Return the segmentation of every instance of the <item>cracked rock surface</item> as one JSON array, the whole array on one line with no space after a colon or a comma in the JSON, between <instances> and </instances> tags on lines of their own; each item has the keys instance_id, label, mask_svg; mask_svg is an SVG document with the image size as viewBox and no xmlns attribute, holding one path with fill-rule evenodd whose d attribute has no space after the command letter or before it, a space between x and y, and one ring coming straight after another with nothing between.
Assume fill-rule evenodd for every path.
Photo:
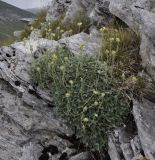
<instances>
[{"instance_id":1,"label":"cracked rock surface","mask_svg":"<svg viewBox=\"0 0 155 160\"><path fill-rule=\"evenodd\" d=\"M51 95L49 91L45 91L33 85L29 73L30 68L33 61L43 55L49 50L54 50L62 44L69 49L74 53L78 53L79 47L83 44L85 44L85 49L90 52L94 53L97 49L96 46L97 44L89 38L87 34L82 33L71 37L64 39L60 42L40 38L27 40L13 44L10 46L0 48L0 131L0 160L42 160L43 157L47 159L57 160L62 159L63 156L68 158L75 159L79 159L79 157L83 157L83 159L87 159L88 153L82 153L78 155L78 153L74 146L72 138L73 132L65 125L63 120L56 114ZM52 157L49 157L49 153L52 153ZM66 42L70 42L69 47ZM73 51L74 44L76 46ZM55 151L53 154L53 149Z\"/></svg>"},{"instance_id":2,"label":"cracked rock surface","mask_svg":"<svg viewBox=\"0 0 155 160\"><path fill-rule=\"evenodd\" d=\"M50 47L54 48L53 45L57 46L58 43L51 41L45 40L43 44L43 40L39 40L36 42L31 41L21 42L13 45L9 47L2 47L0 50L0 131L0 160L36 160L41 156L43 148L52 144L58 148L58 153L52 157L57 159L65 149L69 147L72 144L68 140L61 137L66 137L71 135L72 133L64 124L64 123L55 113L54 108L51 109L52 99L48 93L41 91L36 91L31 84L30 78L28 72L30 65L34 58L34 54L41 54L38 49L38 47L49 48ZM33 45L27 45L28 43Z\"/></svg>"}]
</instances>

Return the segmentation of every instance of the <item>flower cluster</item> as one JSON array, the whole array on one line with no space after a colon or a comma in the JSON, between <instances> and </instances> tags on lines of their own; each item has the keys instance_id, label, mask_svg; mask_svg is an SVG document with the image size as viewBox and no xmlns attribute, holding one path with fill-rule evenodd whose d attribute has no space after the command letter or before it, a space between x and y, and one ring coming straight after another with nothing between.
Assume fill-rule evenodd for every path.
<instances>
[{"instance_id":1,"label":"flower cluster","mask_svg":"<svg viewBox=\"0 0 155 160\"><path fill-rule=\"evenodd\" d=\"M107 131L110 131L114 126L118 126L122 125L129 112L128 104L126 100L115 88L114 86L117 86L117 79L111 79L110 73L111 69L110 66L107 70L107 65L103 65L97 61L92 57L87 56L83 53L78 56L75 56L68 52L63 49L60 49L56 52L52 52L49 56L49 54L38 61L32 71L33 78L36 83L43 84L43 80L40 80L40 77L44 78L44 84L48 84L49 79L52 83L53 82L51 86L48 86L48 88L52 88L52 92L54 100L57 110L60 114L66 121L69 126L74 129L76 128L76 132L77 136L81 138L81 140L85 145L91 149L94 148L98 150L103 146L107 145ZM56 63L51 67L49 67L48 63L51 63L52 60ZM36 71L38 66L40 72ZM37 65L40 64L40 66Z\"/></svg>"}]
</instances>

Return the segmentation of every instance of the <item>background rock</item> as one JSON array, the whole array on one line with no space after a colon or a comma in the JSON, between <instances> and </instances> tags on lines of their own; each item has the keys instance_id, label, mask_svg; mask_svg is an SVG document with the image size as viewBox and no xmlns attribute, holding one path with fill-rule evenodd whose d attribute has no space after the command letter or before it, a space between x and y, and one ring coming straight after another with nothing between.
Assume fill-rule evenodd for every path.
<instances>
[{"instance_id":1,"label":"background rock","mask_svg":"<svg viewBox=\"0 0 155 160\"><path fill-rule=\"evenodd\" d=\"M64 126L62 121L54 116L54 113L52 109L47 107L43 107L41 108L30 106L23 102L22 98L18 97L18 92L14 91L13 87L11 87L9 83L5 82L4 80L0 80L0 113L1 111L0 118L0 130L1 128L0 137L0 151L1 159L10 160L10 159L15 160L19 159L20 160L36 160L41 153L43 147L38 143L41 142L46 146L52 139L56 142L52 144L55 145L59 148L63 147L69 147L69 141L67 144L62 138L54 139L54 137L65 134L69 135L70 131ZM61 140L61 143L58 142Z\"/></svg>"},{"instance_id":2,"label":"background rock","mask_svg":"<svg viewBox=\"0 0 155 160\"><path fill-rule=\"evenodd\" d=\"M155 158L155 149L154 151L155 145L155 136L154 138L155 132L155 125L154 123L155 119L154 112L155 112L154 103L151 102L145 99L143 99L142 102L135 101L134 104L133 112L137 126L138 130L138 134L146 157L147 158L151 160L154 160Z\"/></svg>"},{"instance_id":3,"label":"background rock","mask_svg":"<svg viewBox=\"0 0 155 160\"><path fill-rule=\"evenodd\" d=\"M60 40L59 39L59 43L63 45L73 53L76 55L78 55L81 51L81 53L85 53L90 55L94 55L93 56L97 54L99 50L100 46L99 43L100 45L100 37L96 38L95 39L95 35L92 34L90 37L88 34L82 32L82 33L74 35L70 37L64 38Z\"/></svg>"},{"instance_id":4,"label":"background rock","mask_svg":"<svg viewBox=\"0 0 155 160\"><path fill-rule=\"evenodd\" d=\"M50 7L47 14L46 20L51 22L55 20L60 16L64 14L65 14L65 13L67 9L70 5L71 4L71 0L54 0L52 1L51 2Z\"/></svg>"}]
</instances>

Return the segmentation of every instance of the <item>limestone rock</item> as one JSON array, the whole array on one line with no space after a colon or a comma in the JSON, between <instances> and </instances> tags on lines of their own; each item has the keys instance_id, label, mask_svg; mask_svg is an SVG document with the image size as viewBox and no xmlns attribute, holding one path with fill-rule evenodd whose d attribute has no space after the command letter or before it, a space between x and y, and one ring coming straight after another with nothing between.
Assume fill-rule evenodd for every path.
<instances>
[{"instance_id":1,"label":"limestone rock","mask_svg":"<svg viewBox=\"0 0 155 160\"><path fill-rule=\"evenodd\" d=\"M92 1L88 0L82 0L76 1L78 0L72 0L72 2L67 11L65 16L64 21L65 22L67 23L69 21L73 21L76 17L82 15L80 16L88 17L95 5L96 0Z\"/></svg>"},{"instance_id":2,"label":"limestone rock","mask_svg":"<svg viewBox=\"0 0 155 160\"><path fill-rule=\"evenodd\" d=\"M154 107L154 103L151 102L145 99L143 99L142 102L139 102L135 101L134 104L133 112L137 126L138 130L138 134L146 157L147 158L151 160L154 160L155 158L155 149L154 151L155 145L155 126L154 122L155 120L154 111L155 113Z\"/></svg>"},{"instance_id":3,"label":"limestone rock","mask_svg":"<svg viewBox=\"0 0 155 160\"><path fill-rule=\"evenodd\" d=\"M95 36L89 36L88 34L84 33L81 33L74 35L70 37L64 38L60 40L59 39L59 43L63 45L73 53L76 55L81 54L79 53L84 53L95 56L98 53L100 45L99 46L100 42L99 44L100 40L100 38L95 38Z\"/></svg>"},{"instance_id":4,"label":"limestone rock","mask_svg":"<svg viewBox=\"0 0 155 160\"><path fill-rule=\"evenodd\" d=\"M41 38L41 34L39 29L36 29L32 31L30 35L30 39L38 40L36 39Z\"/></svg>"},{"instance_id":5,"label":"limestone rock","mask_svg":"<svg viewBox=\"0 0 155 160\"><path fill-rule=\"evenodd\" d=\"M18 160L16 159L23 160L28 160L26 159L33 160L37 159L40 155L43 148L38 142L42 142L46 145L53 139L53 145L55 145L59 148L63 147L64 148L69 147L69 143L64 142L63 138L56 139L53 137L65 134L71 134L67 130L62 121L54 116L54 111L50 108L41 106L41 108L36 106L37 107L30 106L23 102L22 98L18 96L18 92L14 91L13 87L8 83L3 80L0 80L0 127L1 131L0 134L0 154L2 160L11 160L9 159ZM58 142L61 140L61 143Z\"/></svg>"},{"instance_id":6,"label":"limestone rock","mask_svg":"<svg viewBox=\"0 0 155 160\"><path fill-rule=\"evenodd\" d=\"M76 155L70 158L69 160L89 160L87 159L91 160L90 155L90 153L88 152L83 152L81 153Z\"/></svg>"},{"instance_id":7,"label":"limestone rock","mask_svg":"<svg viewBox=\"0 0 155 160\"><path fill-rule=\"evenodd\" d=\"M63 15L64 14L71 3L71 0L52 0L50 6L49 11L48 9L46 20L51 22L57 19L58 17Z\"/></svg>"},{"instance_id":8,"label":"limestone rock","mask_svg":"<svg viewBox=\"0 0 155 160\"><path fill-rule=\"evenodd\" d=\"M95 7L94 7L89 15L90 21L91 19L92 24L97 25L105 25L109 24L112 19L112 16L109 10L109 6L110 2L107 0L97 0L96 4L95 2Z\"/></svg>"},{"instance_id":9,"label":"limestone rock","mask_svg":"<svg viewBox=\"0 0 155 160\"><path fill-rule=\"evenodd\" d=\"M116 129L110 136L109 134L109 139L108 144L109 148L108 152L110 156L111 160L138 160L146 158L141 154L143 150L142 149L141 144L139 138L134 131L129 129L132 129L128 126L124 127L126 128L122 128Z\"/></svg>"}]
</instances>

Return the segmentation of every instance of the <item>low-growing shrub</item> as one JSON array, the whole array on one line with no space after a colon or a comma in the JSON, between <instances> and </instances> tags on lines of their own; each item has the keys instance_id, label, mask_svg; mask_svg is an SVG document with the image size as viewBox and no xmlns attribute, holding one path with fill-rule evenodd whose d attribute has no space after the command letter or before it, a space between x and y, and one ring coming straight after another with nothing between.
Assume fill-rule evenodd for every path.
<instances>
[{"instance_id":1,"label":"low-growing shrub","mask_svg":"<svg viewBox=\"0 0 155 160\"><path fill-rule=\"evenodd\" d=\"M130 107L129 109L128 99L117 89L120 84L120 80L116 78L111 75L112 68L106 63L102 63L98 61L94 58L82 53L78 56L75 56L63 49L58 49L58 50L47 54L40 59L36 61L32 67L31 72L32 77L35 83L39 84L44 87L51 89L55 104L56 107L61 116L65 119L67 123L72 129L76 129L76 134L86 146L90 149L95 149L99 150L107 144L107 135L111 130L115 128L123 125L129 113Z\"/></svg>"},{"instance_id":2,"label":"low-growing shrub","mask_svg":"<svg viewBox=\"0 0 155 160\"><path fill-rule=\"evenodd\" d=\"M21 35L20 36L20 40L22 40L28 38L30 36L31 30L30 26L25 26L23 30L22 31Z\"/></svg>"},{"instance_id":3,"label":"low-growing shrub","mask_svg":"<svg viewBox=\"0 0 155 160\"><path fill-rule=\"evenodd\" d=\"M104 63L105 62L110 66L112 67L112 73L111 73L113 76L118 78L126 85L132 77L134 77L138 80L142 79L141 78L137 76L138 72L142 69L141 63L141 59L139 53L140 40L138 36L130 30L127 28L119 27L121 28L112 27L106 28L104 27L100 29L101 35L102 33L101 49L99 53L99 57L100 61Z\"/></svg>"},{"instance_id":4,"label":"low-growing shrub","mask_svg":"<svg viewBox=\"0 0 155 160\"><path fill-rule=\"evenodd\" d=\"M90 23L89 19L86 17L82 15L77 16L73 21L67 23L63 23L63 21L64 15L61 16L56 20L55 21L50 23L50 22L45 23L43 27L42 28L42 37L45 38L51 39L58 40L63 37L61 36L64 35L65 35L65 37L73 35L81 32L82 31L83 31L89 27Z\"/></svg>"},{"instance_id":5,"label":"low-growing shrub","mask_svg":"<svg viewBox=\"0 0 155 160\"><path fill-rule=\"evenodd\" d=\"M40 29L41 28L41 24L45 22L46 21L47 9L41 9L38 13L36 18L32 24L32 28L33 27L37 29Z\"/></svg>"},{"instance_id":6,"label":"low-growing shrub","mask_svg":"<svg viewBox=\"0 0 155 160\"><path fill-rule=\"evenodd\" d=\"M75 129L77 137L81 139L81 142L85 144L88 149L93 149L100 150L102 147L107 145L107 137L108 133L117 127L122 126L125 122L130 112L130 105L129 107L130 95L136 96L140 95L141 89L145 87L145 83L138 73L141 69L141 59L138 53L140 40L134 33L125 26L119 28L117 23L107 28L103 27L100 30L102 36L101 44L101 48L97 58L81 53L79 45L79 56L75 56L68 51L61 48L47 53L41 58L37 60L34 63L31 70L31 75L34 82L44 88L47 88L51 90L58 113L65 119L67 124L73 129ZM51 33L53 37L51 38L58 40L62 35L64 33L59 31L63 30L64 32L73 27L62 26L61 20L57 20L48 27L44 33L46 38ZM79 32L84 29L82 26L83 22L79 21L69 26L73 26L74 34ZM85 28L88 24L86 22Z\"/></svg>"},{"instance_id":7,"label":"low-growing shrub","mask_svg":"<svg viewBox=\"0 0 155 160\"><path fill-rule=\"evenodd\" d=\"M43 9L39 11L36 18L33 22L31 26L26 25L22 31L20 38L20 40L27 39L30 35L33 29L41 29L42 24L46 21L47 10L45 9Z\"/></svg>"}]
</instances>

